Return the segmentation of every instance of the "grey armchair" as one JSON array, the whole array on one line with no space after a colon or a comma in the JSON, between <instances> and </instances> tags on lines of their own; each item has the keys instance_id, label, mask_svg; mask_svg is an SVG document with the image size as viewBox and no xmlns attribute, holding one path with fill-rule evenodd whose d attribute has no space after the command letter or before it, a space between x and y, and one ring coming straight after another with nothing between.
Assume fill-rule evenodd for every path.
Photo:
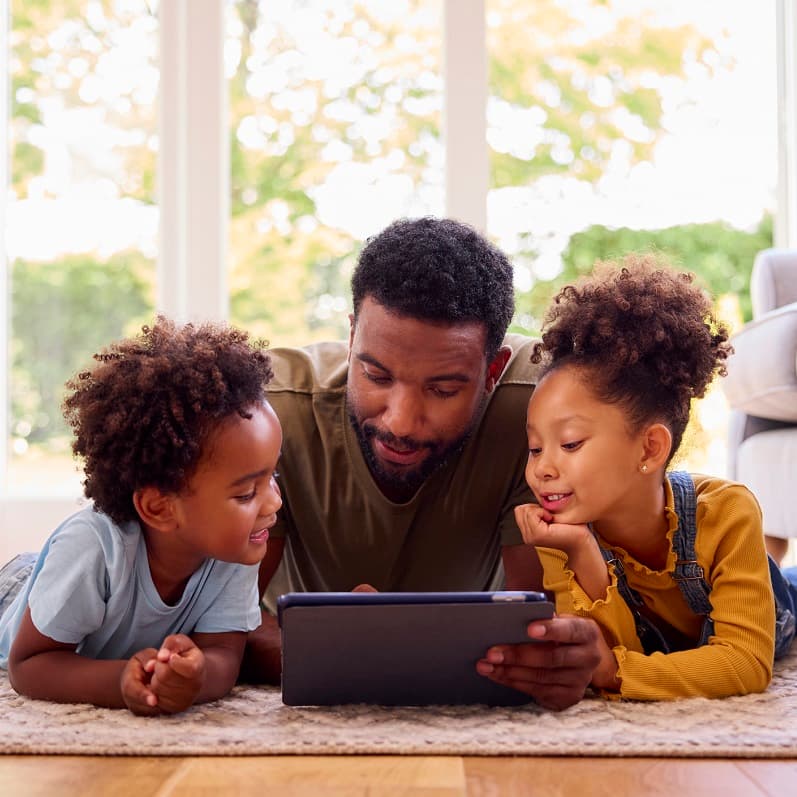
<instances>
[{"instance_id":1,"label":"grey armchair","mask_svg":"<svg viewBox=\"0 0 797 797\"><path fill-rule=\"evenodd\" d=\"M728 360L728 376L721 381L731 409L728 452L730 478L745 483L756 495L761 505L768 550L779 562L786 551L789 539L797 537L797 249L767 249L758 254L751 275L751 294L753 302L753 320L731 339L736 353Z\"/></svg>"}]
</instances>

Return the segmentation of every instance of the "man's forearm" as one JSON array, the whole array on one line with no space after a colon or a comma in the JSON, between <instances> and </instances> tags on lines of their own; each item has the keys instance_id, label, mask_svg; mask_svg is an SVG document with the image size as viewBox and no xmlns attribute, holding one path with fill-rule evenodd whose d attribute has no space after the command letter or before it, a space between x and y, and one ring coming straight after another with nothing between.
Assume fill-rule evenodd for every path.
<instances>
[{"instance_id":1,"label":"man's forearm","mask_svg":"<svg viewBox=\"0 0 797 797\"><path fill-rule=\"evenodd\" d=\"M249 633L244 654L239 680L249 683L258 683L279 684L281 676L281 637L277 619L265 610L261 609L262 622L259 628Z\"/></svg>"}]
</instances>

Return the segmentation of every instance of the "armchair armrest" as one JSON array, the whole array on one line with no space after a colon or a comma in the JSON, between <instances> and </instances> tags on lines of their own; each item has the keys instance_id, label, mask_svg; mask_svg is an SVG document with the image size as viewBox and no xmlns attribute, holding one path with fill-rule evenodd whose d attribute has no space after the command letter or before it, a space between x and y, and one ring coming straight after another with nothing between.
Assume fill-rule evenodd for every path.
<instances>
[{"instance_id":1,"label":"armchair armrest","mask_svg":"<svg viewBox=\"0 0 797 797\"><path fill-rule=\"evenodd\" d=\"M728 360L728 375L722 382L723 389L732 409L763 418L792 423L797 422L797 301L756 318L731 339L735 352Z\"/></svg>"}]
</instances>

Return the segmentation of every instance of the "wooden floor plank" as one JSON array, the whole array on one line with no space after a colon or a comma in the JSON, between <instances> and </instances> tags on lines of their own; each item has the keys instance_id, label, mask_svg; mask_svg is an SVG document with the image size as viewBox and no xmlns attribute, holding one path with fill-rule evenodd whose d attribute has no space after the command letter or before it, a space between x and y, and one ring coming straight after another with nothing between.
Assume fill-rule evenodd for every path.
<instances>
[{"instance_id":1,"label":"wooden floor plank","mask_svg":"<svg viewBox=\"0 0 797 797\"><path fill-rule=\"evenodd\" d=\"M465 779L462 758L456 757L358 756L274 756L243 758L194 758L178 779L172 779L171 788L160 793L158 797L187 797L195 795L263 795L265 788L271 793L298 797L306 795L330 797L340 795L438 795L442 797L465 797Z\"/></svg>"},{"instance_id":2,"label":"wooden floor plank","mask_svg":"<svg viewBox=\"0 0 797 797\"><path fill-rule=\"evenodd\" d=\"M0 794L4 797L79 797L105 797L110 794L116 797L155 797L172 774L184 766L184 759L164 757L53 756L0 756Z\"/></svg>"},{"instance_id":3,"label":"wooden floor plank","mask_svg":"<svg viewBox=\"0 0 797 797\"><path fill-rule=\"evenodd\" d=\"M570 797L575 794L588 794L595 797L635 797L642 795L669 797L681 794L690 797L755 797L769 795L796 795L794 767L797 762L651 758L563 758L469 758L464 761L468 797L485 797L499 794L503 797L542 795L546 797Z\"/></svg>"},{"instance_id":4,"label":"wooden floor plank","mask_svg":"<svg viewBox=\"0 0 797 797\"><path fill-rule=\"evenodd\" d=\"M613 797L643 797L658 795L693 797L791 797L797 793L797 760L739 760L644 758L507 757L337 756L185 757L142 757L32 756L0 756L0 796L5 797L106 797L195 797L225 795L244 797L277 794L281 797L369 797L373 795L449 797L506 797L542 795L546 797L570 797L578 794Z\"/></svg>"}]
</instances>

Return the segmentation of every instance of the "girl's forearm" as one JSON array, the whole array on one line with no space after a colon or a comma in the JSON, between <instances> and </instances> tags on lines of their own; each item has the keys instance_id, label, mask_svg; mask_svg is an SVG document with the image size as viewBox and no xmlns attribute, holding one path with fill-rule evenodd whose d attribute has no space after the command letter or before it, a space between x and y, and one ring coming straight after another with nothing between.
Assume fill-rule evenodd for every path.
<instances>
[{"instance_id":1,"label":"girl's forearm","mask_svg":"<svg viewBox=\"0 0 797 797\"><path fill-rule=\"evenodd\" d=\"M607 566L594 539L594 538L568 553L568 567L573 571L580 586L592 601L604 598L610 585L610 580Z\"/></svg>"},{"instance_id":2,"label":"girl's forearm","mask_svg":"<svg viewBox=\"0 0 797 797\"><path fill-rule=\"evenodd\" d=\"M90 703L97 706L112 708L126 708L121 689L121 676L127 664L126 660L99 660L87 658L70 651L46 651L21 660L9 662L9 677L12 687L19 693L32 698L64 703Z\"/></svg>"}]
</instances>

